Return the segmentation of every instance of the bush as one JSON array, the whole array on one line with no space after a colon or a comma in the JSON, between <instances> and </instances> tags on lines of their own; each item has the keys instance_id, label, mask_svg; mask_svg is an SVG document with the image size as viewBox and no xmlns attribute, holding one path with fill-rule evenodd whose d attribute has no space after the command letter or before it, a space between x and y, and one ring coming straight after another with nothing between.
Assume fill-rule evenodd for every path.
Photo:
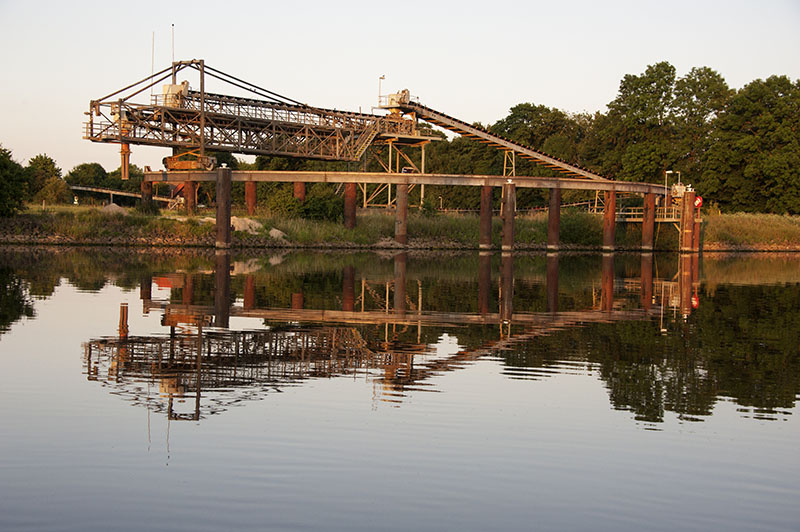
<instances>
[{"instance_id":1,"label":"bush","mask_svg":"<svg viewBox=\"0 0 800 532\"><path fill-rule=\"evenodd\" d=\"M302 218L317 221L331 221L335 222L343 220L344 203L343 198L335 193L328 185L316 184L309 189L304 202L298 201L293 195L293 185L284 186L274 191L269 197L266 203L270 216L289 219L294 218Z\"/></svg>"},{"instance_id":2,"label":"bush","mask_svg":"<svg viewBox=\"0 0 800 532\"><path fill-rule=\"evenodd\" d=\"M72 193L70 189L64 180L58 177L49 177L44 183L40 190L33 197L34 202L39 203L44 202L51 205L56 204L64 204L71 203L73 198Z\"/></svg>"},{"instance_id":3,"label":"bush","mask_svg":"<svg viewBox=\"0 0 800 532\"><path fill-rule=\"evenodd\" d=\"M160 207L157 201L151 199L149 200L143 200L138 202L134 208L137 213L145 215L160 215Z\"/></svg>"}]
</instances>

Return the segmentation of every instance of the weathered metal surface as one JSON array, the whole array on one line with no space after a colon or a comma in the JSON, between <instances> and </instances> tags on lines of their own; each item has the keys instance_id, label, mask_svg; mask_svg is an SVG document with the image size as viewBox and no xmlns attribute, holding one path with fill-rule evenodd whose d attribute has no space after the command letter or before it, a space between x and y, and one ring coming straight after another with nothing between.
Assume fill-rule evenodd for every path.
<instances>
[{"instance_id":1,"label":"weathered metal surface","mask_svg":"<svg viewBox=\"0 0 800 532\"><path fill-rule=\"evenodd\" d=\"M613 251L615 246L615 233L616 211L616 193L613 191L605 191L605 205L603 222L603 251Z\"/></svg>"},{"instance_id":2,"label":"weathered metal surface","mask_svg":"<svg viewBox=\"0 0 800 532\"><path fill-rule=\"evenodd\" d=\"M548 221L547 250L552 251L557 250L559 246L560 224L561 192L560 188L550 189L549 200Z\"/></svg>"}]
</instances>

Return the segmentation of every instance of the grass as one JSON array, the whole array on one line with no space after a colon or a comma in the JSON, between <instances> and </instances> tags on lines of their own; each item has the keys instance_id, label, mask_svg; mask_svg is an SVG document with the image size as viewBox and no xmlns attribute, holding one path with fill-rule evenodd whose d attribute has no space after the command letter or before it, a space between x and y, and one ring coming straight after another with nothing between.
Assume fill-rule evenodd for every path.
<instances>
[{"instance_id":1,"label":"grass","mask_svg":"<svg viewBox=\"0 0 800 532\"><path fill-rule=\"evenodd\" d=\"M734 214L722 214L705 217L704 238L707 245L710 243L745 248L757 246L784 246L800 244L800 216L738 213Z\"/></svg>"}]
</instances>

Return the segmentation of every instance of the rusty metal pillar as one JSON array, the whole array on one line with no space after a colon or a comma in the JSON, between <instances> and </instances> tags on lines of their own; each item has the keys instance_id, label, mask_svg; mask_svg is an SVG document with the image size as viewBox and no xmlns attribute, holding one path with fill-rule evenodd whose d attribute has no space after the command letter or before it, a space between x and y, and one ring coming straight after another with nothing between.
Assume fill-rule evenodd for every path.
<instances>
[{"instance_id":1,"label":"rusty metal pillar","mask_svg":"<svg viewBox=\"0 0 800 532\"><path fill-rule=\"evenodd\" d=\"M695 225L694 214L695 208L694 204L696 195L694 191L684 191L681 203L681 218L680 253L690 253L694 252L693 242Z\"/></svg>"},{"instance_id":2,"label":"rusty metal pillar","mask_svg":"<svg viewBox=\"0 0 800 532\"><path fill-rule=\"evenodd\" d=\"M514 244L514 228L516 204L516 192L514 183L505 183L503 187L502 218L503 223L501 251L505 252L509 252L513 250Z\"/></svg>"},{"instance_id":3,"label":"rusty metal pillar","mask_svg":"<svg viewBox=\"0 0 800 532\"><path fill-rule=\"evenodd\" d=\"M257 183L254 181L249 181L245 183L245 200L247 212L248 216L254 216L257 203Z\"/></svg>"},{"instance_id":4,"label":"rusty metal pillar","mask_svg":"<svg viewBox=\"0 0 800 532\"><path fill-rule=\"evenodd\" d=\"M479 249L484 250L491 249L492 245L492 186L482 186L481 191L480 216L479 227Z\"/></svg>"},{"instance_id":5,"label":"rusty metal pillar","mask_svg":"<svg viewBox=\"0 0 800 532\"><path fill-rule=\"evenodd\" d=\"M294 182L293 196L301 203L305 201L306 193L306 187L305 182Z\"/></svg>"},{"instance_id":6,"label":"rusty metal pillar","mask_svg":"<svg viewBox=\"0 0 800 532\"><path fill-rule=\"evenodd\" d=\"M145 181L143 180L140 185L141 191L141 198L143 203L148 203L152 202L153 192L153 182L149 181Z\"/></svg>"},{"instance_id":7,"label":"rusty metal pillar","mask_svg":"<svg viewBox=\"0 0 800 532\"><path fill-rule=\"evenodd\" d=\"M640 301L641 305L644 310L650 310L652 305L653 289L653 257L652 253L643 253L641 256L641 282Z\"/></svg>"},{"instance_id":8,"label":"rusty metal pillar","mask_svg":"<svg viewBox=\"0 0 800 532\"><path fill-rule=\"evenodd\" d=\"M195 213L196 209L196 205L197 183L192 181L185 181L184 184L183 191L185 203L187 214L191 215Z\"/></svg>"},{"instance_id":9,"label":"rusty metal pillar","mask_svg":"<svg viewBox=\"0 0 800 532\"><path fill-rule=\"evenodd\" d=\"M614 250L615 246L615 234L616 212L616 195L615 191L607 191L605 194L605 200L603 224L603 252L610 252Z\"/></svg>"},{"instance_id":10,"label":"rusty metal pillar","mask_svg":"<svg viewBox=\"0 0 800 532\"><path fill-rule=\"evenodd\" d=\"M230 247L231 243L231 196L232 178L231 169L226 167L217 168L216 189L216 239L215 246L220 249L226 249Z\"/></svg>"},{"instance_id":11,"label":"rusty metal pillar","mask_svg":"<svg viewBox=\"0 0 800 532\"><path fill-rule=\"evenodd\" d=\"M182 303L185 305L191 305L193 301L193 295L194 281L193 274L189 273L184 274L184 279L182 293Z\"/></svg>"},{"instance_id":12,"label":"rusty metal pillar","mask_svg":"<svg viewBox=\"0 0 800 532\"><path fill-rule=\"evenodd\" d=\"M645 193L644 198L642 236L642 251L647 252L652 251L653 247L654 239L655 209L655 193Z\"/></svg>"},{"instance_id":13,"label":"rusty metal pillar","mask_svg":"<svg viewBox=\"0 0 800 532\"><path fill-rule=\"evenodd\" d=\"M613 311L614 291L614 253L604 253L602 259L601 290L601 310L608 312Z\"/></svg>"},{"instance_id":14,"label":"rusty metal pillar","mask_svg":"<svg viewBox=\"0 0 800 532\"><path fill-rule=\"evenodd\" d=\"M551 188L549 191L548 228L547 243L547 251L557 251L559 247L560 219L561 195L561 188Z\"/></svg>"},{"instance_id":15,"label":"rusty metal pillar","mask_svg":"<svg viewBox=\"0 0 800 532\"><path fill-rule=\"evenodd\" d=\"M230 263L230 253L226 250L217 250L215 260L215 288L214 297L215 317L214 324L216 327L229 328L230 310L231 286Z\"/></svg>"},{"instance_id":16,"label":"rusty metal pillar","mask_svg":"<svg viewBox=\"0 0 800 532\"><path fill-rule=\"evenodd\" d=\"M407 252L401 252L394 256L394 308L395 312L402 313L406 312L406 290L407 258Z\"/></svg>"},{"instance_id":17,"label":"rusty metal pillar","mask_svg":"<svg viewBox=\"0 0 800 532\"><path fill-rule=\"evenodd\" d=\"M395 238L396 242L403 245L407 245L407 218L408 196L408 184L397 184L396 193L395 233Z\"/></svg>"},{"instance_id":18,"label":"rusty metal pillar","mask_svg":"<svg viewBox=\"0 0 800 532\"><path fill-rule=\"evenodd\" d=\"M353 265L343 267L342 294L342 310L352 312L355 308L355 270Z\"/></svg>"},{"instance_id":19,"label":"rusty metal pillar","mask_svg":"<svg viewBox=\"0 0 800 532\"><path fill-rule=\"evenodd\" d=\"M500 308L500 316L503 321L510 321L513 316L513 293L514 281L513 256L510 252L501 256L501 277Z\"/></svg>"},{"instance_id":20,"label":"rusty metal pillar","mask_svg":"<svg viewBox=\"0 0 800 532\"><path fill-rule=\"evenodd\" d=\"M492 256L490 252L481 252L479 256L478 289L478 301L479 313L484 315L489 313L490 305L491 283L491 260Z\"/></svg>"},{"instance_id":21,"label":"rusty metal pillar","mask_svg":"<svg viewBox=\"0 0 800 532\"><path fill-rule=\"evenodd\" d=\"M558 302L559 280L558 276L559 270L559 258L558 253L548 253L546 257L546 273L547 311L554 313L558 312Z\"/></svg>"},{"instance_id":22,"label":"rusty metal pillar","mask_svg":"<svg viewBox=\"0 0 800 532\"><path fill-rule=\"evenodd\" d=\"M294 310L302 310L304 306L304 296L302 292L295 292L291 294L291 308Z\"/></svg>"},{"instance_id":23,"label":"rusty metal pillar","mask_svg":"<svg viewBox=\"0 0 800 532\"><path fill-rule=\"evenodd\" d=\"M344 226L348 229L352 229L356 227L356 207L357 187L357 183L346 183L344 190Z\"/></svg>"},{"instance_id":24,"label":"rusty metal pillar","mask_svg":"<svg viewBox=\"0 0 800 532\"><path fill-rule=\"evenodd\" d=\"M253 274L247 274L245 279L245 283L243 301L243 308L246 310L252 310L255 306L255 280Z\"/></svg>"}]
</instances>

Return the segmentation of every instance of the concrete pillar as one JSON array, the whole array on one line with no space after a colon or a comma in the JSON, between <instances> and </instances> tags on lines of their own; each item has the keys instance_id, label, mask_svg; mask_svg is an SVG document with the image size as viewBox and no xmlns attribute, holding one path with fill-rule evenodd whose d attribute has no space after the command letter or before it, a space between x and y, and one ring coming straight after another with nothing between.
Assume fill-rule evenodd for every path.
<instances>
[{"instance_id":1,"label":"concrete pillar","mask_svg":"<svg viewBox=\"0 0 800 532\"><path fill-rule=\"evenodd\" d=\"M147 181L142 181L140 186L141 190L141 197L143 203L148 203L152 201L153 191L153 182Z\"/></svg>"},{"instance_id":2,"label":"concrete pillar","mask_svg":"<svg viewBox=\"0 0 800 532\"><path fill-rule=\"evenodd\" d=\"M398 313L404 313L406 310L406 294L407 252L401 252L394 256L394 310Z\"/></svg>"},{"instance_id":3,"label":"concrete pillar","mask_svg":"<svg viewBox=\"0 0 800 532\"><path fill-rule=\"evenodd\" d=\"M293 194L294 198L301 202L304 202L306 195L306 187L304 182L294 182L294 189Z\"/></svg>"},{"instance_id":4,"label":"concrete pillar","mask_svg":"<svg viewBox=\"0 0 800 532\"><path fill-rule=\"evenodd\" d=\"M696 195L695 191L685 191L681 203L681 220L680 253L690 253L694 252L694 228L695 230L694 216L695 208L694 203Z\"/></svg>"},{"instance_id":5,"label":"concrete pillar","mask_svg":"<svg viewBox=\"0 0 800 532\"><path fill-rule=\"evenodd\" d=\"M502 219L503 219L502 243L501 250L504 252L509 252L513 250L514 244L514 222L516 206L516 196L515 185L512 183L506 183L503 187Z\"/></svg>"},{"instance_id":6,"label":"concrete pillar","mask_svg":"<svg viewBox=\"0 0 800 532\"><path fill-rule=\"evenodd\" d=\"M231 168L217 168L216 191L216 239L215 246L220 249L226 249L230 247L231 241Z\"/></svg>"},{"instance_id":7,"label":"concrete pillar","mask_svg":"<svg viewBox=\"0 0 800 532\"><path fill-rule=\"evenodd\" d=\"M257 183L253 181L249 181L245 183L245 200L247 212L248 216L254 216L257 203Z\"/></svg>"},{"instance_id":8,"label":"concrete pillar","mask_svg":"<svg viewBox=\"0 0 800 532\"><path fill-rule=\"evenodd\" d=\"M614 290L614 253L604 253L602 257L601 291L601 310L604 311L609 312L613 310Z\"/></svg>"},{"instance_id":9,"label":"concrete pillar","mask_svg":"<svg viewBox=\"0 0 800 532\"><path fill-rule=\"evenodd\" d=\"M191 215L195 213L196 209L197 182L187 181L184 184L183 191L185 203L187 214Z\"/></svg>"},{"instance_id":10,"label":"concrete pillar","mask_svg":"<svg viewBox=\"0 0 800 532\"><path fill-rule=\"evenodd\" d=\"M230 310L231 285L230 266L230 253L226 250L217 250L215 260L215 290L214 297L215 317L214 324L216 327L229 328Z\"/></svg>"},{"instance_id":11,"label":"concrete pillar","mask_svg":"<svg viewBox=\"0 0 800 532\"><path fill-rule=\"evenodd\" d=\"M354 281L355 275L355 270L353 266L345 266L342 273L343 277L342 284L342 310L352 312L355 308L355 288Z\"/></svg>"},{"instance_id":12,"label":"concrete pillar","mask_svg":"<svg viewBox=\"0 0 800 532\"><path fill-rule=\"evenodd\" d=\"M346 183L344 190L344 226L348 229L352 229L356 227L356 207L357 187L357 183Z\"/></svg>"},{"instance_id":13,"label":"concrete pillar","mask_svg":"<svg viewBox=\"0 0 800 532\"><path fill-rule=\"evenodd\" d=\"M248 274L245 279L245 284L243 302L243 306L245 310L252 310L255 306L255 286L254 277L252 274Z\"/></svg>"},{"instance_id":14,"label":"concrete pillar","mask_svg":"<svg viewBox=\"0 0 800 532\"><path fill-rule=\"evenodd\" d=\"M479 227L479 246L481 250L486 250L491 249L492 245L491 237L492 227L492 186L482 186L481 191L480 216Z\"/></svg>"},{"instance_id":15,"label":"concrete pillar","mask_svg":"<svg viewBox=\"0 0 800 532\"><path fill-rule=\"evenodd\" d=\"M642 253L641 258L641 282L640 301L642 308L647 311L652 307L653 286L653 257L652 253Z\"/></svg>"},{"instance_id":16,"label":"concrete pillar","mask_svg":"<svg viewBox=\"0 0 800 532\"><path fill-rule=\"evenodd\" d=\"M554 313L558 312L558 299L559 281L558 277L559 263L559 257L557 253L548 253L546 257L546 273L547 311Z\"/></svg>"},{"instance_id":17,"label":"concrete pillar","mask_svg":"<svg viewBox=\"0 0 800 532\"><path fill-rule=\"evenodd\" d=\"M651 193L646 193L644 196L643 219L642 234L642 251L647 252L652 251L653 247L654 235L655 211L655 194Z\"/></svg>"},{"instance_id":18,"label":"concrete pillar","mask_svg":"<svg viewBox=\"0 0 800 532\"><path fill-rule=\"evenodd\" d=\"M395 239L399 244L406 245L407 243L407 218L408 196L408 184L398 184L396 192L395 234Z\"/></svg>"},{"instance_id":19,"label":"concrete pillar","mask_svg":"<svg viewBox=\"0 0 800 532\"><path fill-rule=\"evenodd\" d=\"M479 313L484 315L489 313L490 305L491 283L491 260L492 256L490 252L481 252L479 256L478 289L478 303Z\"/></svg>"},{"instance_id":20,"label":"concrete pillar","mask_svg":"<svg viewBox=\"0 0 800 532\"><path fill-rule=\"evenodd\" d=\"M547 245L547 251L557 251L559 247L560 217L561 195L561 188L551 188L549 192L548 228Z\"/></svg>"},{"instance_id":21,"label":"concrete pillar","mask_svg":"<svg viewBox=\"0 0 800 532\"><path fill-rule=\"evenodd\" d=\"M513 291L514 281L513 276L514 272L513 267L513 255L509 253L502 255L501 261L501 281L500 314L501 319L505 321L511 321L513 314Z\"/></svg>"},{"instance_id":22,"label":"concrete pillar","mask_svg":"<svg viewBox=\"0 0 800 532\"><path fill-rule=\"evenodd\" d=\"M605 194L605 202L603 224L603 252L610 252L614 250L615 244L616 203L616 193L613 191L607 191Z\"/></svg>"}]
</instances>

